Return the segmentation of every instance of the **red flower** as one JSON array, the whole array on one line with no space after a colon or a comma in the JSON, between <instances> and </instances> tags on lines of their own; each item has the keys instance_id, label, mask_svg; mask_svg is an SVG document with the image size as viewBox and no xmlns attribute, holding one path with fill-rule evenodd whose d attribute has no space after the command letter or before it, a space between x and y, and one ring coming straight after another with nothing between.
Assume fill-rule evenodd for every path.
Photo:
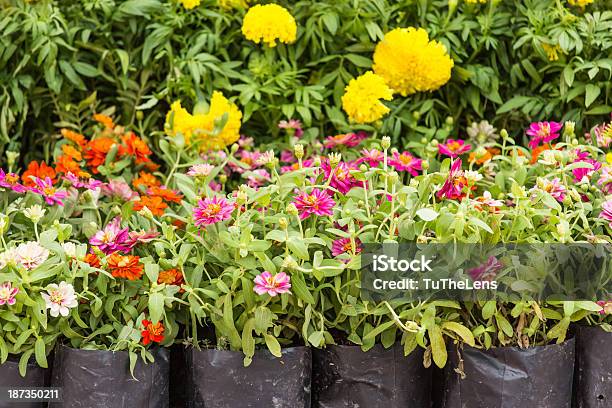
<instances>
[{"instance_id":1,"label":"red flower","mask_svg":"<svg viewBox=\"0 0 612 408\"><path fill-rule=\"evenodd\" d=\"M178 269L174 268L169 270L161 271L158 276L158 284L164 284L169 285L180 286L184 284L184 278L182 272ZM184 289L180 288L179 293L184 293Z\"/></svg>"},{"instance_id":2,"label":"red flower","mask_svg":"<svg viewBox=\"0 0 612 408\"><path fill-rule=\"evenodd\" d=\"M140 264L138 256L127 255L123 256L116 252L109 256L107 263L113 277L124 278L130 280L136 280L142 278L144 266Z\"/></svg>"},{"instance_id":3,"label":"red flower","mask_svg":"<svg viewBox=\"0 0 612 408\"><path fill-rule=\"evenodd\" d=\"M56 173L54 169L46 164L44 161L39 163L35 161L30 162L26 171L22 175L22 180L24 185L28 187L32 187L36 186L36 182L30 176L44 180L48 177L52 183L56 183Z\"/></svg>"},{"instance_id":4,"label":"red flower","mask_svg":"<svg viewBox=\"0 0 612 408\"><path fill-rule=\"evenodd\" d=\"M152 342L161 343L164 339L164 325L160 322L154 324L147 320L143 320L142 323L144 328L141 332L142 340L143 345L147 345Z\"/></svg>"},{"instance_id":5,"label":"red flower","mask_svg":"<svg viewBox=\"0 0 612 408\"><path fill-rule=\"evenodd\" d=\"M88 142L84 152L83 156L87 162L87 164L91 169L94 174L99 174L97 167L104 164L107 155L110 150L115 143L115 142L112 138L104 137L99 138L95 139Z\"/></svg>"},{"instance_id":6,"label":"red flower","mask_svg":"<svg viewBox=\"0 0 612 408\"><path fill-rule=\"evenodd\" d=\"M147 193L151 196L157 196L163 199L164 201L168 202L181 203L182 195L174 191L164 187L151 186Z\"/></svg>"},{"instance_id":7,"label":"red flower","mask_svg":"<svg viewBox=\"0 0 612 408\"><path fill-rule=\"evenodd\" d=\"M133 133L134 132L130 132L122 137L122 141L124 145L119 148L119 155L124 156L128 155L134 157L137 164L145 163L150 160L148 156L152 154L152 152L144 141Z\"/></svg>"}]
</instances>

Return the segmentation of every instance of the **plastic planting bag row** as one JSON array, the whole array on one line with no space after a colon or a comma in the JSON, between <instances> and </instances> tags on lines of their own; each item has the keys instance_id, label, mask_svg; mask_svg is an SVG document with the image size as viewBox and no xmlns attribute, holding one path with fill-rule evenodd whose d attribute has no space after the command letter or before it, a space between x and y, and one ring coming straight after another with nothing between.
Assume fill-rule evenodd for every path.
<instances>
[{"instance_id":1,"label":"plastic planting bag row","mask_svg":"<svg viewBox=\"0 0 612 408\"><path fill-rule=\"evenodd\" d=\"M132 377L129 368L129 354L125 352L115 352L99 350L79 350L66 347L59 347L56 353L51 386L62 388L62 402L50 403L49 408L118 408L122 407L137 408L169 408L169 351L163 348L151 350L155 359L154 363L144 364L139 357Z\"/></svg>"},{"instance_id":2,"label":"plastic planting bag row","mask_svg":"<svg viewBox=\"0 0 612 408\"><path fill-rule=\"evenodd\" d=\"M435 406L442 408L484 407L489 408L570 408L572 399L572 386L575 351L575 340L571 339L563 343L522 349L513 347L501 347L484 351L466 346L458 352L454 346L449 351L449 362L445 367L441 390L437 393L441 398Z\"/></svg>"},{"instance_id":3,"label":"plastic planting bag row","mask_svg":"<svg viewBox=\"0 0 612 408\"><path fill-rule=\"evenodd\" d=\"M394 408L423 408L431 406L431 370L423 367L423 351L419 348L406 357L403 353L403 347L397 344L386 350L380 344L364 353L360 347L336 345L320 350L314 350L313 371L313 407L328 408L360 407L365 408L373 407Z\"/></svg>"},{"instance_id":4,"label":"plastic planting bag row","mask_svg":"<svg viewBox=\"0 0 612 408\"><path fill-rule=\"evenodd\" d=\"M27 366L26 376L22 377L19 373L19 361L10 357L4 364L0 365L0 388L37 388L49 386L50 374L51 370L39 367L35 361L31 360ZM0 408L41 408L46 407L47 403L37 402L21 402L17 404L8 402L0 402Z\"/></svg>"},{"instance_id":5,"label":"plastic planting bag row","mask_svg":"<svg viewBox=\"0 0 612 408\"><path fill-rule=\"evenodd\" d=\"M278 407L297 408L309 408L311 403L311 384L312 358L311 349L307 347L294 347L283 349L281 358L275 357L267 351L257 351L250 366L244 367L244 355L240 352L221 350L200 350L190 349L185 351L187 376L186 395L186 405L191 408L274 408Z\"/></svg>"},{"instance_id":6,"label":"plastic planting bag row","mask_svg":"<svg viewBox=\"0 0 612 408\"><path fill-rule=\"evenodd\" d=\"M598 327L588 327L580 326L577 331L575 381L575 391L574 395L576 408L602 408L612 407L612 334L604 331Z\"/></svg>"}]
</instances>

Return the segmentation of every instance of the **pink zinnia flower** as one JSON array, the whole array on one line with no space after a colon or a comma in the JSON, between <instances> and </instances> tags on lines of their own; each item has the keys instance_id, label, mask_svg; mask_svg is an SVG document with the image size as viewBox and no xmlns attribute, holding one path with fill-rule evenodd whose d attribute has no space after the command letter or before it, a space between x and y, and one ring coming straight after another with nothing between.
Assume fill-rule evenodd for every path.
<instances>
[{"instance_id":1,"label":"pink zinnia flower","mask_svg":"<svg viewBox=\"0 0 612 408\"><path fill-rule=\"evenodd\" d=\"M210 175L215 166L212 165L207 163L204 163L200 164L196 164L190 167L189 171L186 173L188 176L195 177L206 177Z\"/></svg>"},{"instance_id":2,"label":"pink zinnia flower","mask_svg":"<svg viewBox=\"0 0 612 408\"><path fill-rule=\"evenodd\" d=\"M607 300L609 301L597 301L597 304L602 308L599 312L599 314L605 315L608 314L612 314L612 300Z\"/></svg>"},{"instance_id":3,"label":"pink zinnia flower","mask_svg":"<svg viewBox=\"0 0 612 408\"><path fill-rule=\"evenodd\" d=\"M267 294L272 297L276 296L276 295L289 292L291 287L290 278L286 273L280 272L273 276L268 270L254 277L254 284L255 282L254 291L260 295Z\"/></svg>"},{"instance_id":4,"label":"pink zinnia flower","mask_svg":"<svg viewBox=\"0 0 612 408\"><path fill-rule=\"evenodd\" d=\"M340 134L335 136L328 136L324 143L324 148L331 149L339 146L354 147L358 146L361 142L368 137L367 133L363 131L355 133Z\"/></svg>"},{"instance_id":5,"label":"pink zinnia flower","mask_svg":"<svg viewBox=\"0 0 612 408\"><path fill-rule=\"evenodd\" d=\"M49 255L49 251L37 242L31 241L20 244L15 250L15 260L27 270L32 270L38 267L48 259Z\"/></svg>"},{"instance_id":6,"label":"pink zinnia flower","mask_svg":"<svg viewBox=\"0 0 612 408\"><path fill-rule=\"evenodd\" d=\"M78 306L77 296L72 285L62 281L59 285L53 284L48 285L47 289L47 293L40 293L46 304L46 308L50 310L49 314L53 317L64 316L68 316L70 309Z\"/></svg>"},{"instance_id":7,"label":"pink zinnia flower","mask_svg":"<svg viewBox=\"0 0 612 408\"><path fill-rule=\"evenodd\" d=\"M608 221L610 221L609 225L612 229L612 200L603 203L602 208L602 210L599 216L599 217L604 219Z\"/></svg>"},{"instance_id":8,"label":"pink zinnia flower","mask_svg":"<svg viewBox=\"0 0 612 408\"><path fill-rule=\"evenodd\" d=\"M413 176L418 176L418 171L422 171L422 160L414 156L408 152L405 151L400 154L398 152L394 152L393 156L388 163L392 166L398 171L405 171L409 172Z\"/></svg>"},{"instance_id":9,"label":"pink zinnia flower","mask_svg":"<svg viewBox=\"0 0 612 408\"><path fill-rule=\"evenodd\" d=\"M51 179L47 176L44 180L39 178L33 177L35 183L35 187L31 188L31 191L42 196L48 205L56 205L63 206L62 200L68 196L67 192L62 190L58 190L54 187Z\"/></svg>"},{"instance_id":10,"label":"pink zinnia flower","mask_svg":"<svg viewBox=\"0 0 612 408\"><path fill-rule=\"evenodd\" d=\"M19 183L20 177L15 173L5 173L3 169L0 169L0 187L9 188L14 191L18 193L22 193L27 191L27 187L26 187Z\"/></svg>"},{"instance_id":11,"label":"pink zinnia flower","mask_svg":"<svg viewBox=\"0 0 612 408\"><path fill-rule=\"evenodd\" d=\"M209 183L209 186L212 191L219 192L222 190L222 185L214 180Z\"/></svg>"},{"instance_id":12,"label":"pink zinnia flower","mask_svg":"<svg viewBox=\"0 0 612 408\"><path fill-rule=\"evenodd\" d=\"M472 146L468 144L465 144L464 140L449 139L444 143L438 145L438 149L440 154L448 156L452 158L456 158L460 155L469 151Z\"/></svg>"},{"instance_id":13,"label":"pink zinnia flower","mask_svg":"<svg viewBox=\"0 0 612 408\"><path fill-rule=\"evenodd\" d=\"M341 194L345 194L355 186L359 186L362 184L349 172L357 168L356 163L339 162L336 167L332 170L331 165L327 159L321 166L324 172L326 181L331 176L330 186L338 190ZM330 190L328 193L333 194Z\"/></svg>"},{"instance_id":14,"label":"pink zinnia flower","mask_svg":"<svg viewBox=\"0 0 612 408\"><path fill-rule=\"evenodd\" d=\"M253 146L254 142L254 140L252 137L248 137L243 135L241 135L238 141L238 143L239 147L244 149L245 148Z\"/></svg>"},{"instance_id":15,"label":"pink zinnia flower","mask_svg":"<svg viewBox=\"0 0 612 408\"><path fill-rule=\"evenodd\" d=\"M147 231L141 230L143 231L133 231L129 232L128 236L127 245L131 248L138 244L146 243L150 242L154 239L160 235L157 231L150 230L152 231Z\"/></svg>"},{"instance_id":16,"label":"pink zinnia flower","mask_svg":"<svg viewBox=\"0 0 612 408\"><path fill-rule=\"evenodd\" d=\"M299 212L300 219L304 219L308 217L312 214L319 216L329 216L333 215L333 208L336 203L329 195L322 191L314 188L310 194L301 191L298 196L294 198L293 202Z\"/></svg>"},{"instance_id":17,"label":"pink zinnia flower","mask_svg":"<svg viewBox=\"0 0 612 408\"><path fill-rule=\"evenodd\" d=\"M361 245L361 241L359 239L355 239L355 252L353 253L353 249L352 244L350 238L342 238L335 240L332 244L332 255L337 256L343 254L343 253L355 254L361 253L362 249Z\"/></svg>"},{"instance_id":18,"label":"pink zinnia flower","mask_svg":"<svg viewBox=\"0 0 612 408\"><path fill-rule=\"evenodd\" d=\"M466 194L462 191L467 185L467 181L463 175L463 173L461 169L462 163L461 159L457 159L452 162L450 170L446 180L443 186L436 194L438 198L442 198L455 199L461 198Z\"/></svg>"},{"instance_id":19,"label":"pink zinnia flower","mask_svg":"<svg viewBox=\"0 0 612 408\"><path fill-rule=\"evenodd\" d=\"M366 149L361 150L362 157L357 160L358 164L359 163L367 162L370 167L376 167L380 163L384 162L384 154L380 151L376 149L367 150Z\"/></svg>"},{"instance_id":20,"label":"pink zinnia flower","mask_svg":"<svg viewBox=\"0 0 612 408\"><path fill-rule=\"evenodd\" d=\"M297 160L296 159L294 152L286 149L281 151L280 157L280 161L284 163L293 163Z\"/></svg>"},{"instance_id":21,"label":"pink zinnia flower","mask_svg":"<svg viewBox=\"0 0 612 408\"><path fill-rule=\"evenodd\" d=\"M559 202L563 202L567 191L565 187L561 184L561 180L558 178L551 180L545 179L539 179L538 182L539 186L533 189L539 188L543 191L547 192L554 198Z\"/></svg>"},{"instance_id":22,"label":"pink zinnia flower","mask_svg":"<svg viewBox=\"0 0 612 408\"><path fill-rule=\"evenodd\" d=\"M291 119L288 121L283 120L279 122L278 127L282 129L291 130L291 128L294 132L294 134L297 138L301 138L303 134L302 125L300 121L295 119Z\"/></svg>"},{"instance_id":23,"label":"pink zinnia flower","mask_svg":"<svg viewBox=\"0 0 612 408\"><path fill-rule=\"evenodd\" d=\"M602 169L599 180L598 179L597 184L601 186L602 192L607 195L612 193L612 167L608 166L604 166Z\"/></svg>"},{"instance_id":24,"label":"pink zinnia flower","mask_svg":"<svg viewBox=\"0 0 612 408\"><path fill-rule=\"evenodd\" d=\"M593 128L593 132L596 137L596 142L598 147L608 148L612 142L612 122L608 124L604 123Z\"/></svg>"},{"instance_id":25,"label":"pink zinnia flower","mask_svg":"<svg viewBox=\"0 0 612 408\"><path fill-rule=\"evenodd\" d=\"M134 199L139 197L137 193L133 191L127 183L123 181L115 179L106 184L102 184L102 193L107 196L120 198L123 201L131 201Z\"/></svg>"},{"instance_id":26,"label":"pink zinnia flower","mask_svg":"<svg viewBox=\"0 0 612 408\"><path fill-rule=\"evenodd\" d=\"M129 233L129 228L127 227L122 229L120 223L121 222L120 217L116 217L109 223L108 223L104 229L97 232L90 238L89 243L94 246L98 247L99 250L108 255L118 251L128 251L131 249Z\"/></svg>"},{"instance_id":27,"label":"pink zinnia flower","mask_svg":"<svg viewBox=\"0 0 612 408\"><path fill-rule=\"evenodd\" d=\"M487 261L487 262L477 267L469 269L468 273L474 281L490 281L494 279L499 271L505 266L494 256L490 256Z\"/></svg>"},{"instance_id":28,"label":"pink zinnia flower","mask_svg":"<svg viewBox=\"0 0 612 408\"><path fill-rule=\"evenodd\" d=\"M529 143L529 147L533 149L541 143L547 143L559 137L559 131L562 127L562 124L557 122L533 122L525 133L532 137Z\"/></svg>"},{"instance_id":29,"label":"pink zinnia flower","mask_svg":"<svg viewBox=\"0 0 612 408\"><path fill-rule=\"evenodd\" d=\"M574 176L574 181L577 182L586 181L583 179L589 180L591 175L596 171L597 171L602 167L601 163L595 160L591 159L583 159L574 161L574 163L582 162L591 164L593 168L576 168L571 171Z\"/></svg>"},{"instance_id":30,"label":"pink zinnia flower","mask_svg":"<svg viewBox=\"0 0 612 408\"><path fill-rule=\"evenodd\" d=\"M207 225L217 223L230 218L235 206L235 204L217 196L210 198L206 198L199 200L197 205L193 210L193 217L195 225L199 227L204 227Z\"/></svg>"},{"instance_id":31,"label":"pink zinnia flower","mask_svg":"<svg viewBox=\"0 0 612 408\"><path fill-rule=\"evenodd\" d=\"M251 172L247 178L247 185L254 188L259 187L263 185L271 180L270 174L267 170L263 169L256 169Z\"/></svg>"},{"instance_id":32,"label":"pink zinnia flower","mask_svg":"<svg viewBox=\"0 0 612 408\"><path fill-rule=\"evenodd\" d=\"M0 287L0 307L6 304L10 306L16 304L16 296L20 289L11 286L13 285L9 282L4 282Z\"/></svg>"}]
</instances>

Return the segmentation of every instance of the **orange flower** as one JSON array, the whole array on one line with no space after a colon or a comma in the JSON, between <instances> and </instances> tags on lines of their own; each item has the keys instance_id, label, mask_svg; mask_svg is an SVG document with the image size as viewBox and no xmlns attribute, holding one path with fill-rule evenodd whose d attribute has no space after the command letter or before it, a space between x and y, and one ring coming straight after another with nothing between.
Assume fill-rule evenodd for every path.
<instances>
[{"instance_id":1,"label":"orange flower","mask_svg":"<svg viewBox=\"0 0 612 408\"><path fill-rule=\"evenodd\" d=\"M66 174L70 172L79 177L87 177L88 173L84 171L79 167L81 166L70 157L65 155L60 155L56 160L56 172Z\"/></svg>"},{"instance_id":2,"label":"orange flower","mask_svg":"<svg viewBox=\"0 0 612 408\"><path fill-rule=\"evenodd\" d=\"M36 185L30 176L36 177L44 180L48 176L54 184L56 181L56 171L51 167L47 165L44 161L39 163L35 161L30 162L26 171L22 175L22 181L25 186L32 187Z\"/></svg>"},{"instance_id":3,"label":"orange flower","mask_svg":"<svg viewBox=\"0 0 612 408\"><path fill-rule=\"evenodd\" d=\"M162 216L165 210L168 206L162 199L161 197L155 196L141 196L139 200L134 202L133 208L135 211L139 211L146 207L150 210L153 215L158 216Z\"/></svg>"},{"instance_id":4,"label":"orange flower","mask_svg":"<svg viewBox=\"0 0 612 408\"><path fill-rule=\"evenodd\" d=\"M172 225L179 229L183 229L186 225L186 223L185 222L181 220L176 219L172 221Z\"/></svg>"},{"instance_id":5,"label":"orange flower","mask_svg":"<svg viewBox=\"0 0 612 408\"><path fill-rule=\"evenodd\" d=\"M130 255L120 255L117 251L107 258L107 263L113 277L124 278L133 281L141 278L143 274L143 265L139 261L139 257Z\"/></svg>"},{"instance_id":6,"label":"orange flower","mask_svg":"<svg viewBox=\"0 0 612 408\"><path fill-rule=\"evenodd\" d=\"M135 157L136 163L145 163L150 160L148 156L152 154L152 152L144 141L133 133L134 132L130 132L122 137L122 141L124 145L120 147L119 154L123 156L127 155Z\"/></svg>"},{"instance_id":7,"label":"orange flower","mask_svg":"<svg viewBox=\"0 0 612 408\"><path fill-rule=\"evenodd\" d=\"M68 129L63 128L65 129L61 129L61 133L63 137L77 144L81 149L85 147L87 143L87 142L86 138L82 135L78 133Z\"/></svg>"},{"instance_id":8,"label":"orange flower","mask_svg":"<svg viewBox=\"0 0 612 408\"><path fill-rule=\"evenodd\" d=\"M161 197L165 202L170 202L181 203L182 195L175 192L175 191L168 189L164 187L153 186L148 190L148 194L152 196L156 196Z\"/></svg>"},{"instance_id":9,"label":"orange flower","mask_svg":"<svg viewBox=\"0 0 612 408\"><path fill-rule=\"evenodd\" d=\"M82 159L82 155L80 151L76 149L72 146L68 144L64 144L63 146L62 144L62 150L64 154L73 159L77 161L81 161Z\"/></svg>"},{"instance_id":10,"label":"orange flower","mask_svg":"<svg viewBox=\"0 0 612 408\"><path fill-rule=\"evenodd\" d=\"M160 165L155 163L151 161L150 161L145 164L145 167L148 171L153 172L159 170L160 166Z\"/></svg>"},{"instance_id":11,"label":"orange flower","mask_svg":"<svg viewBox=\"0 0 612 408\"><path fill-rule=\"evenodd\" d=\"M101 260L100 259L96 254L92 253L88 253L83 260L84 262L89 264L92 267L96 268L100 268L101 264Z\"/></svg>"},{"instance_id":12,"label":"orange flower","mask_svg":"<svg viewBox=\"0 0 612 408\"><path fill-rule=\"evenodd\" d=\"M143 320L142 323L144 328L141 332L142 340L143 345L147 345L152 342L161 343L164 339L164 334L163 336L165 330L163 324L160 322L154 324L147 320Z\"/></svg>"},{"instance_id":13,"label":"orange flower","mask_svg":"<svg viewBox=\"0 0 612 408\"><path fill-rule=\"evenodd\" d=\"M115 143L113 139L106 137L101 137L88 142L86 147L84 151L84 157L87 161L87 165L89 166L94 174L98 174L97 166L104 164L107 155L110 150Z\"/></svg>"},{"instance_id":14,"label":"orange flower","mask_svg":"<svg viewBox=\"0 0 612 408\"><path fill-rule=\"evenodd\" d=\"M153 175L144 171L139 172L139 177L137 177L132 180L132 184L134 188L138 188L141 186L148 188L155 186L160 186L161 184L159 180Z\"/></svg>"},{"instance_id":15,"label":"orange flower","mask_svg":"<svg viewBox=\"0 0 612 408\"><path fill-rule=\"evenodd\" d=\"M489 161L495 156L500 154L502 152L498 149L493 147L488 147L490 148L486 148L486 153L484 154L479 158L476 157L476 152L471 152L468 159L470 163L474 163L478 165L481 165Z\"/></svg>"},{"instance_id":16,"label":"orange flower","mask_svg":"<svg viewBox=\"0 0 612 408\"><path fill-rule=\"evenodd\" d=\"M102 124L107 128L112 129L114 128L114 124L112 118L106 115L102 114L93 114L93 119Z\"/></svg>"},{"instance_id":17,"label":"orange flower","mask_svg":"<svg viewBox=\"0 0 612 408\"><path fill-rule=\"evenodd\" d=\"M161 271L159 274L157 283L160 284L179 286L179 287L184 284L184 278L182 272L175 268L170 270ZM184 293L184 289L180 288L179 293Z\"/></svg>"}]
</instances>

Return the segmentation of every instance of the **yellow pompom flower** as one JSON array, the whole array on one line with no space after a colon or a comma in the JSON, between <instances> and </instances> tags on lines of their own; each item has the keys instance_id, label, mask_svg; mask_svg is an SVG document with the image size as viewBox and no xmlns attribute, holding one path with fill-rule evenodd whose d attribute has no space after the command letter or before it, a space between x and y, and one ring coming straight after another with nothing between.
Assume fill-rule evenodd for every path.
<instances>
[{"instance_id":1,"label":"yellow pompom flower","mask_svg":"<svg viewBox=\"0 0 612 408\"><path fill-rule=\"evenodd\" d=\"M179 1L183 6L186 9L192 9L200 5L200 0L179 0Z\"/></svg>"},{"instance_id":2,"label":"yellow pompom flower","mask_svg":"<svg viewBox=\"0 0 612 408\"><path fill-rule=\"evenodd\" d=\"M342 106L351 121L361 124L374 122L380 119L391 110L383 104L379 99L389 100L393 100L393 90L388 87L383 78L375 74L371 71L369 71L355 79L351 80L345 89L345 93L342 97Z\"/></svg>"},{"instance_id":3,"label":"yellow pompom flower","mask_svg":"<svg viewBox=\"0 0 612 408\"><path fill-rule=\"evenodd\" d=\"M209 111L205 114L197 114L193 115L183 108L178 101L173 103L166 117L165 130L168 135L173 136L179 133L183 135L186 143L198 143L201 151L219 150L235 142L239 139L242 114L237 106L224 97L221 92L215 91L212 96ZM221 128L215 128L221 125L227 113L227 117L225 122Z\"/></svg>"},{"instance_id":4,"label":"yellow pompom flower","mask_svg":"<svg viewBox=\"0 0 612 408\"><path fill-rule=\"evenodd\" d=\"M578 6L582 8L584 8L588 5L593 3L595 1L593 0L568 0L569 4L573 6Z\"/></svg>"},{"instance_id":5,"label":"yellow pompom flower","mask_svg":"<svg viewBox=\"0 0 612 408\"><path fill-rule=\"evenodd\" d=\"M262 5L258 4L249 9L244 18L242 28L242 32L246 39L250 40L256 43L264 42L271 47L277 46L276 40L283 43L293 43L296 39L297 25L293 16L284 8L275 4L270 4Z\"/></svg>"},{"instance_id":6,"label":"yellow pompom flower","mask_svg":"<svg viewBox=\"0 0 612 408\"><path fill-rule=\"evenodd\" d=\"M436 90L449 81L454 63L443 44L434 40L430 41L427 32L421 28L408 27L410 28L398 28L388 32L375 48L373 59L373 71L384 78L388 86L404 96L420 92Z\"/></svg>"}]
</instances>

